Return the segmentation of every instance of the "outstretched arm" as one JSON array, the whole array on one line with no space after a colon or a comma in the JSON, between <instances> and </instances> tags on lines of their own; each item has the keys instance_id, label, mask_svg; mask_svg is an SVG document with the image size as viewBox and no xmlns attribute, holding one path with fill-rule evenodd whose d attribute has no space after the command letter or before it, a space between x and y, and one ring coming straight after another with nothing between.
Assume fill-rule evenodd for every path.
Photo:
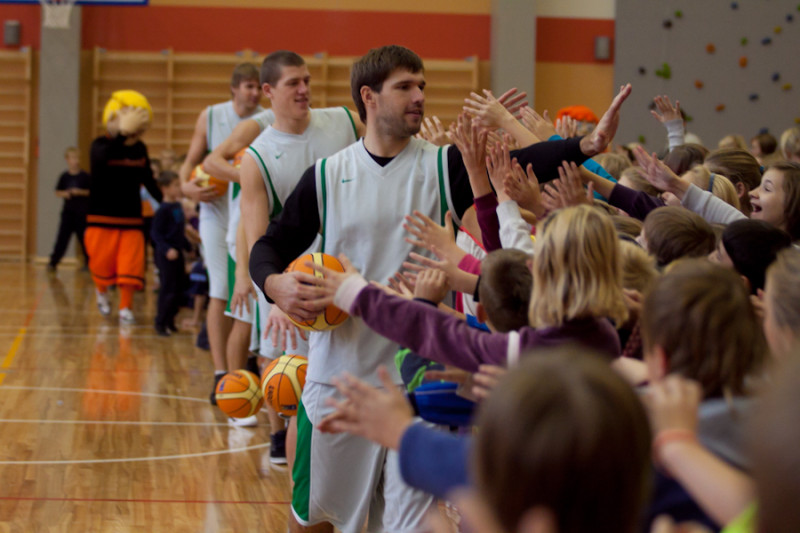
<instances>
[{"instance_id":1,"label":"outstretched arm","mask_svg":"<svg viewBox=\"0 0 800 533\"><path fill-rule=\"evenodd\" d=\"M466 322L442 312L428 304L390 295L378 287L371 285L355 271L347 258L341 254L340 259L345 267L345 274L309 263L310 267L325 274L325 278L316 278L316 283L328 297L333 297L335 306L348 311L351 315L361 317L366 325L386 338L399 343L426 358L474 372L484 363L505 364L508 347L508 335L487 333L470 327ZM452 349L456 344L460 350Z\"/></svg>"},{"instance_id":2,"label":"outstretched arm","mask_svg":"<svg viewBox=\"0 0 800 533\"><path fill-rule=\"evenodd\" d=\"M216 197L213 186L201 187L190 180L191 173L195 166L201 163L204 155L207 150L207 115L208 111L207 109L200 113L196 122L193 134L186 157L180 168L179 173L181 184L181 188L184 195L197 202L208 202L213 201Z\"/></svg>"},{"instance_id":3,"label":"outstretched arm","mask_svg":"<svg viewBox=\"0 0 800 533\"><path fill-rule=\"evenodd\" d=\"M239 123L225 140L203 159L203 169L209 174L216 178L236 183L240 183L240 170L229 162L233 160L237 153L251 144L259 134L261 129L257 121L253 119L248 119Z\"/></svg>"}]
</instances>

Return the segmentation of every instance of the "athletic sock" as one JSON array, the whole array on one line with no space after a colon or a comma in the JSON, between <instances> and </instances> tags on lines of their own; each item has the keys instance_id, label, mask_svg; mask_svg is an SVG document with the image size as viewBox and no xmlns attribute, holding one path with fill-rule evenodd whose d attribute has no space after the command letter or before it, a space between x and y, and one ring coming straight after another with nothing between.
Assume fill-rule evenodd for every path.
<instances>
[{"instance_id":1,"label":"athletic sock","mask_svg":"<svg viewBox=\"0 0 800 533\"><path fill-rule=\"evenodd\" d=\"M134 292L134 288L129 285L119 285L120 296L119 309L132 309L132 305Z\"/></svg>"}]
</instances>

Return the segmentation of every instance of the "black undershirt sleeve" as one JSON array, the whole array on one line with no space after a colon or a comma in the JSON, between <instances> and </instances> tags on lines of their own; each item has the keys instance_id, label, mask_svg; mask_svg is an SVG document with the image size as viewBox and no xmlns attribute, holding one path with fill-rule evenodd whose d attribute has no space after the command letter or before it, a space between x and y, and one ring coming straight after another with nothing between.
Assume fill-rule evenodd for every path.
<instances>
[{"instance_id":1,"label":"black undershirt sleeve","mask_svg":"<svg viewBox=\"0 0 800 533\"><path fill-rule=\"evenodd\" d=\"M254 245L251 251L249 266L251 277L263 292L266 277L272 274L282 273L286 267L312 244L321 227L317 201L315 174L315 166L311 165L304 173L294 190L287 199L279 216L270 222L266 233ZM267 300L272 301L267 294Z\"/></svg>"},{"instance_id":2,"label":"black undershirt sleeve","mask_svg":"<svg viewBox=\"0 0 800 533\"><path fill-rule=\"evenodd\" d=\"M588 157L581 152L580 145L581 137L537 143L527 147L509 152L512 159L516 157L523 168L529 163L533 164L533 169L540 183L544 183L558 177L558 169L562 161L573 161L580 166ZM448 156L449 179L453 206L459 219L463 216L464 211L472 205L473 197L468 175L461 154L455 145L451 145L448 149Z\"/></svg>"}]
</instances>

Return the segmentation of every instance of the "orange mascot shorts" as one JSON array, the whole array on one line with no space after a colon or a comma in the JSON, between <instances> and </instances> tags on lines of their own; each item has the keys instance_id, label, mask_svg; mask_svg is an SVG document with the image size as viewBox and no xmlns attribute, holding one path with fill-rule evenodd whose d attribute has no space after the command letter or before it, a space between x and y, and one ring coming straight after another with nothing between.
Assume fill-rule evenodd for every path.
<instances>
[{"instance_id":1,"label":"orange mascot shorts","mask_svg":"<svg viewBox=\"0 0 800 533\"><path fill-rule=\"evenodd\" d=\"M105 287L113 285L127 285L140 290L144 285L144 260L145 246L144 235L140 229L129 229L107 228L90 226L86 230L84 236L84 243L89 259L89 268L96 286Z\"/></svg>"}]
</instances>

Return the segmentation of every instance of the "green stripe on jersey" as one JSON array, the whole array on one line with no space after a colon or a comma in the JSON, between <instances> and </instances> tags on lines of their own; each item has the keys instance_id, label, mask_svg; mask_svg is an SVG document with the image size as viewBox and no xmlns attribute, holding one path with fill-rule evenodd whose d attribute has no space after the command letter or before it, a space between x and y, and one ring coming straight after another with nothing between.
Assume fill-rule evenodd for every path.
<instances>
[{"instance_id":1,"label":"green stripe on jersey","mask_svg":"<svg viewBox=\"0 0 800 533\"><path fill-rule=\"evenodd\" d=\"M439 147L438 152L437 163L439 188L440 200L440 215L441 217L440 224L444 226L445 219L445 215L448 210L443 168L443 159L442 161L444 147Z\"/></svg>"},{"instance_id":2,"label":"green stripe on jersey","mask_svg":"<svg viewBox=\"0 0 800 533\"><path fill-rule=\"evenodd\" d=\"M234 259L227 253L227 269L228 291L228 296L225 311L232 314L231 304L233 295L236 278L236 263Z\"/></svg>"},{"instance_id":3,"label":"green stripe on jersey","mask_svg":"<svg viewBox=\"0 0 800 533\"><path fill-rule=\"evenodd\" d=\"M295 461L292 472L292 477L294 484L292 495L292 509L304 521L308 522L309 518L310 494L311 444L313 427L306 414L302 398L298 404L297 417L297 439Z\"/></svg>"},{"instance_id":4,"label":"green stripe on jersey","mask_svg":"<svg viewBox=\"0 0 800 533\"><path fill-rule=\"evenodd\" d=\"M326 176L325 171L327 158L321 160L320 168L321 178L322 211L322 241L321 252L325 254L325 244L326 240L325 238L326 232L327 204L326 199L327 195Z\"/></svg>"},{"instance_id":5,"label":"green stripe on jersey","mask_svg":"<svg viewBox=\"0 0 800 533\"><path fill-rule=\"evenodd\" d=\"M353 118L349 110L346 106L342 106L346 114L349 119L353 129L355 139L358 140L358 132Z\"/></svg>"},{"instance_id":6,"label":"green stripe on jersey","mask_svg":"<svg viewBox=\"0 0 800 533\"><path fill-rule=\"evenodd\" d=\"M270 220L274 219L282 212L282 205L278 197L273 185L270 174L260 154L251 146L247 150L256 158L264 172L272 195L274 205L272 207L270 214Z\"/></svg>"}]
</instances>

